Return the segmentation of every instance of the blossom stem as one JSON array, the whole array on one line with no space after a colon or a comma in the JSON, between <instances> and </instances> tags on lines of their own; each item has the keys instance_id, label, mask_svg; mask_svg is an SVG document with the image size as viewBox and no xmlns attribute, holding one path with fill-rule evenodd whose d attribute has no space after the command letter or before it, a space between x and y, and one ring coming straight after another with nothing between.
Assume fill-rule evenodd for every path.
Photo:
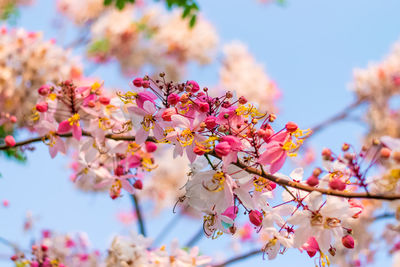
<instances>
[{"instance_id":1,"label":"blossom stem","mask_svg":"<svg viewBox=\"0 0 400 267\"><path fill-rule=\"evenodd\" d=\"M257 249L252 251L251 251L247 253L234 257L220 264L214 265L212 266L215 267L223 267L228 265L248 258L259 254L263 252L259 249Z\"/></svg>"},{"instance_id":2,"label":"blossom stem","mask_svg":"<svg viewBox=\"0 0 400 267\"><path fill-rule=\"evenodd\" d=\"M141 210L137 196L134 194L131 195L131 198L132 202L135 208L135 211L137 216L139 232L141 234L144 236L146 236L146 232L145 228L144 219L142 215Z\"/></svg>"}]
</instances>

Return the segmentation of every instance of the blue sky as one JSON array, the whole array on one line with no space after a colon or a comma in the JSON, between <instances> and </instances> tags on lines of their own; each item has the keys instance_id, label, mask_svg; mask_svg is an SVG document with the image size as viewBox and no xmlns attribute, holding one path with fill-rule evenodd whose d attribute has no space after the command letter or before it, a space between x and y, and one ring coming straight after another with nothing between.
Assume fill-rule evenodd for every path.
<instances>
[{"instance_id":1,"label":"blue sky","mask_svg":"<svg viewBox=\"0 0 400 267\"><path fill-rule=\"evenodd\" d=\"M303 128L308 128L346 106L353 101L353 96L346 86L351 81L353 68L366 66L369 61L378 61L389 52L392 43L400 37L400 22L398 15L400 0L375 1L369 0L288 0L285 7L274 5L261 5L255 0L201 0L200 5L204 15L214 23L223 42L238 40L246 43L259 62L264 64L269 74L282 90L282 97L279 103L281 113L277 120L283 124L287 121L296 121ZM23 216L30 209L38 218L36 229L49 228L61 232L84 231L88 233L94 246L105 249L113 233L127 233L128 229L117 222L114 215L118 211L131 209L130 203L127 197L112 202L107 195L82 193L75 190L69 180L68 159L60 156L51 161L46 147L37 144L37 151L29 155L29 163L22 165L0 159L0 170L3 176L0 180L0 199L9 199L11 208L0 208L0 236L26 245L31 236L22 233ZM41 0L35 6L22 10L18 25L31 30L44 30L46 38L61 37L49 23L58 17L54 13L54 0ZM312 144L318 151L323 147L339 148L344 141L359 145L364 128L358 124L343 122L325 130L312 140ZM293 250L271 262L263 261L260 256L234 266L288 266L294 264L299 267L312 266L313 261L297 251ZM166 241L177 235L184 244L201 226L201 222L182 220L168 235ZM199 80L202 86L214 84L218 79L215 65L203 69L193 66L187 78ZM115 66L98 68L94 74L103 78L107 85L127 87L129 79L119 76ZM205 254L218 249L226 249L227 237L215 241L203 239L198 243ZM168 210L147 226L150 236L154 237L173 214ZM379 255L379 266L390 266L390 259L385 255ZM0 244L0 255L11 252L8 248ZM77 32L68 31L64 43ZM0 266L12 266L6 261L0 260Z\"/></svg>"}]
</instances>

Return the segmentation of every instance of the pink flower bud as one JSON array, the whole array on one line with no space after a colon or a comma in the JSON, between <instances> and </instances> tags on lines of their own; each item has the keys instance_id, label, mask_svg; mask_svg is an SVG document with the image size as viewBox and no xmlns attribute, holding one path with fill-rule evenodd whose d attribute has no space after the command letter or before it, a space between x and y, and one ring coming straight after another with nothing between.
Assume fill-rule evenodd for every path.
<instances>
[{"instance_id":1,"label":"pink flower bud","mask_svg":"<svg viewBox=\"0 0 400 267\"><path fill-rule=\"evenodd\" d=\"M171 105L176 105L180 100L180 96L177 94L173 93L169 95L167 99L168 103Z\"/></svg>"},{"instance_id":2,"label":"pink flower bud","mask_svg":"<svg viewBox=\"0 0 400 267\"><path fill-rule=\"evenodd\" d=\"M41 86L38 90L38 93L43 96L45 96L49 94L51 86L49 85L45 85Z\"/></svg>"},{"instance_id":3,"label":"pink flower bud","mask_svg":"<svg viewBox=\"0 0 400 267\"><path fill-rule=\"evenodd\" d=\"M15 261L19 258L18 257L17 255L13 255L13 257L12 255L10 259L13 261Z\"/></svg>"},{"instance_id":4,"label":"pink flower bud","mask_svg":"<svg viewBox=\"0 0 400 267\"><path fill-rule=\"evenodd\" d=\"M322 151L321 155L326 159L329 159L330 158L332 153L330 149L328 148L324 148Z\"/></svg>"},{"instance_id":5,"label":"pink flower bud","mask_svg":"<svg viewBox=\"0 0 400 267\"><path fill-rule=\"evenodd\" d=\"M263 218L262 214L258 211L257 210L254 210L250 211L249 215L249 219L252 224L256 226L260 226L262 223Z\"/></svg>"},{"instance_id":6,"label":"pink flower bud","mask_svg":"<svg viewBox=\"0 0 400 267\"><path fill-rule=\"evenodd\" d=\"M200 88L197 82L192 80L191 81L187 81L186 85L189 86L191 86L192 87L191 92L194 93L195 93L200 90Z\"/></svg>"},{"instance_id":7,"label":"pink flower bud","mask_svg":"<svg viewBox=\"0 0 400 267\"><path fill-rule=\"evenodd\" d=\"M216 121L216 117L212 116L208 116L205 120L204 122L206 125L207 129L211 130L212 129L217 125Z\"/></svg>"},{"instance_id":8,"label":"pink flower bud","mask_svg":"<svg viewBox=\"0 0 400 267\"><path fill-rule=\"evenodd\" d=\"M343 246L349 249L353 249L354 247L354 240L352 236L351 235L347 235L343 237L342 238L342 242Z\"/></svg>"},{"instance_id":9,"label":"pink flower bud","mask_svg":"<svg viewBox=\"0 0 400 267\"><path fill-rule=\"evenodd\" d=\"M274 190L276 187L277 186L275 182L269 181L268 182L266 186L266 188L270 191Z\"/></svg>"},{"instance_id":10,"label":"pink flower bud","mask_svg":"<svg viewBox=\"0 0 400 267\"><path fill-rule=\"evenodd\" d=\"M133 85L136 87L141 87L143 82L143 79L141 78L135 78L133 81Z\"/></svg>"},{"instance_id":11,"label":"pink flower bud","mask_svg":"<svg viewBox=\"0 0 400 267\"><path fill-rule=\"evenodd\" d=\"M265 129L265 131L264 129L265 133L263 133L263 137L262 137L265 142L268 142L270 138L274 133L272 129Z\"/></svg>"},{"instance_id":12,"label":"pink flower bud","mask_svg":"<svg viewBox=\"0 0 400 267\"><path fill-rule=\"evenodd\" d=\"M165 109L161 116L164 121L172 121L171 116L176 114L176 112L174 108L167 108L169 109Z\"/></svg>"},{"instance_id":13,"label":"pink flower bud","mask_svg":"<svg viewBox=\"0 0 400 267\"><path fill-rule=\"evenodd\" d=\"M234 206L230 206L232 207L228 207L221 215L227 216L228 217L234 221L237 216L238 211L238 207Z\"/></svg>"},{"instance_id":14,"label":"pink flower bud","mask_svg":"<svg viewBox=\"0 0 400 267\"><path fill-rule=\"evenodd\" d=\"M193 148L193 152L197 155L201 156L205 154L206 150L205 152L205 149L197 145Z\"/></svg>"},{"instance_id":15,"label":"pink flower bud","mask_svg":"<svg viewBox=\"0 0 400 267\"><path fill-rule=\"evenodd\" d=\"M334 178L336 179L332 179L329 183L330 188L336 190L342 191L346 188L346 184L340 179L338 178Z\"/></svg>"},{"instance_id":16,"label":"pink flower bud","mask_svg":"<svg viewBox=\"0 0 400 267\"><path fill-rule=\"evenodd\" d=\"M199 108L201 112L208 112L209 110L209 104L205 102L201 102L200 104L199 102Z\"/></svg>"},{"instance_id":17,"label":"pink flower bud","mask_svg":"<svg viewBox=\"0 0 400 267\"><path fill-rule=\"evenodd\" d=\"M122 165L118 165L115 169L114 172L116 176L120 176L124 175L125 171L124 172L124 167Z\"/></svg>"},{"instance_id":18,"label":"pink flower bud","mask_svg":"<svg viewBox=\"0 0 400 267\"><path fill-rule=\"evenodd\" d=\"M297 124L293 122L288 122L285 127L287 131L293 133L291 132L295 132L298 128Z\"/></svg>"},{"instance_id":19,"label":"pink flower bud","mask_svg":"<svg viewBox=\"0 0 400 267\"><path fill-rule=\"evenodd\" d=\"M313 187L319 184L319 181L317 177L313 175L311 175L307 180L306 182L308 185Z\"/></svg>"},{"instance_id":20,"label":"pink flower bud","mask_svg":"<svg viewBox=\"0 0 400 267\"><path fill-rule=\"evenodd\" d=\"M231 147L228 142L224 141L226 142L220 142L220 143L216 145L215 150L216 154L221 157L226 156L231 152Z\"/></svg>"},{"instance_id":21,"label":"pink flower bud","mask_svg":"<svg viewBox=\"0 0 400 267\"><path fill-rule=\"evenodd\" d=\"M17 121L17 120L16 116L11 116L10 119L11 124L12 123L16 123Z\"/></svg>"},{"instance_id":22,"label":"pink flower bud","mask_svg":"<svg viewBox=\"0 0 400 267\"><path fill-rule=\"evenodd\" d=\"M48 109L48 103L46 102L42 102L37 104L36 105L36 109L37 111L42 113L47 111Z\"/></svg>"},{"instance_id":23,"label":"pink flower bud","mask_svg":"<svg viewBox=\"0 0 400 267\"><path fill-rule=\"evenodd\" d=\"M148 140L145 144L146 150L147 152L151 153L157 150L157 146L154 142L150 142Z\"/></svg>"},{"instance_id":24,"label":"pink flower bud","mask_svg":"<svg viewBox=\"0 0 400 267\"><path fill-rule=\"evenodd\" d=\"M143 88L149 88L150 86L150 81L146 80L145 79L142 83Z\"/></svg>"},{"instance_id":25,"label":"pink flower bud","mask_svg":"<svg viewBox=\"0 0 400 267\"><path fill-rule=\"evenodd\" d=\"M389 158L391 154L391 150L389 148L383 147L380 152L381 157L384 158Z\"/></svg>"},{"instance_id":26,"label":"pink flower bud","mask_svg":"<svg viewBox=\"0 0 400 267\"><path fill-rule=\"evenodd\" d=\"M41 250L45 252L46 250L47 252L48 248L46 245L42 244L41 246Z\"/></svg>"},{"instance_id":27,"label":"pink flower bud","mask_svg":"<svg viewBox=\"0 0 400 267\"><path fill-rule=\"evenodd\" d=\"M137 179L133 185L133 187L139 190L141 190L143 188L143 184L141 180L138 179L138 181Z\"/></svg>"},{"instance_id":28,"label":"pink flower bud","mask_svg":"<svg viewBox=\"0 0 400 267\"><path fill-rule=\"evenodd\" d=\"M110 98L103 96L102 95L99 99L99 102L104 105L109 105L110 103Z\"/></svg>"},{"instance_id":29,"label":"pink flower bud","mask_svg":"<svg viewBox=\"0 0 400 267\"><path fill-rule=\"evenodd\" d=\"M239 103L243 105L247 103L247 99L243 96L241 96L238 101L239 101Z\"/></svg>"},{"instance_id":30,"label":"pink flower bud","mask_svg":"<svg viewBox=\"0 0 400 267\"><path fill-rule=\"evenodd\" d=\"M16 142L13 136L9 135L7 136L6 136L4 140L5 144L9 147L14 147L16 144Z\"/></svg>"},{"instance_id":31,"label":"pink flower bud","mask_svg":"<svg viewBox=\"0 0 400 267\"><path fill-rule=\"evenodd\" d=\"M8 207L9 205L9 201L7 200L3 200L3 205L4 207Z\"/></svg>"}]
</instances>

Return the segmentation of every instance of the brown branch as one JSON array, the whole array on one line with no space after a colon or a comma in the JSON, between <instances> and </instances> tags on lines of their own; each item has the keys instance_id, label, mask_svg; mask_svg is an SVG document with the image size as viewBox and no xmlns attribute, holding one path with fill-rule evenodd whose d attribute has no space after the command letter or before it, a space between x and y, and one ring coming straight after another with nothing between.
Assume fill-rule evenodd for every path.
<instances>
[{"instance_id":1,"label":"brown branch","mask_svg":"<svg viewBox=\"0 0 400 267\"><path fill-rule=\"evenodd\" d=\"M252 251L251 251L247 253L234 257L220 264L212 265L212 267L223 267L228 265L248 258L259 254L263 252L259 249L257 249Z\"/></svg>"},{"instance_id":2,"label":"brown branch","mask_svg":"<svg viewBox=\"0 0 400 267\"><path fill-rule=\"evenodd\" d=\"M400 199L400 195L398 194L389 195L381 194L362 193L354 192L349 192L327 189L321 188L317 188L278 177L270 174L264 173L260 169L253 167L248 166L238 160L235 165L242 169L243 169L252 174L260 176L278 184L287 186L301 190L309 192L317 191L325 195L329 195L348 198L361 198L383 200L387 200L391 201ZM132 136L124 136L113 134L109 134L105 137L114 140L130 141L134 141L136 137ZM17 147L40 141L46 137L37 137L20 142L16 143L15 147ZM157 142L157 140L153 137L149 137L147 141ZM0 150L11 149L5 145L0 146ZM71 137L73 134L66 134L64 135L58 135L61 137ZM220 159L213 151L208 154ZM83 136L91 136L91 134L87 132L83 132Z\"/></svg>"},{"instance_id":3,"label":"brown branch","mask_svg":"<svg viewBox=\"0 0 400 267\"><path fill-rule=\"evenodd\" d=\"M359 99L351 104L347 106L340 111L334 115L323 121L311 128L312 132L312 135L320 131L327 126L333 123L341 120L344 119L350 115L350 111L351 111L359 106L367 100L363 98Z\"/></svg>"},{"instance_id":4,"label":"brown branch","mask_svg":"<svg viewBox=\"0 0 400 267\"><path fill-rule=\"evenodd\" d=\"M135 210L138 222L139 233L144 236L146 236L146 233L144 221L141 210L138 200L137 196L134 194L131 195L131 199L135 208Z\"/></svg>"}]
</instances>

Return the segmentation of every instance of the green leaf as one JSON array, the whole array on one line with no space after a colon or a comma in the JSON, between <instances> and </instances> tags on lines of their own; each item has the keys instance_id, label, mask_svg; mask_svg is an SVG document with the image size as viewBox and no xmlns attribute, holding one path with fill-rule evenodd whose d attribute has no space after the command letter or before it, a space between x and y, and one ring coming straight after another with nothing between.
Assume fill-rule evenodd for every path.
<instances>
[{"instance_id":1,"label":"green leaf","mask_svg":"<svg viewBox=\"0 0 400 267\"><path fill-rule=\"evenodd\" d=\"M189 26L192 28L193 28L196 22L197 16L195 15L193 15L190 20L189 22Z\"/></svg>"},{"instance_id":2,"label":"green leaf","mask_svg":"<svg viewBox=\"0 0 400 267\"><path fill-rule=\"evenodd\" d=\"M104 0L104 5L107 6L112 4L113 0Z\"/></svg>"}]
</instances>

